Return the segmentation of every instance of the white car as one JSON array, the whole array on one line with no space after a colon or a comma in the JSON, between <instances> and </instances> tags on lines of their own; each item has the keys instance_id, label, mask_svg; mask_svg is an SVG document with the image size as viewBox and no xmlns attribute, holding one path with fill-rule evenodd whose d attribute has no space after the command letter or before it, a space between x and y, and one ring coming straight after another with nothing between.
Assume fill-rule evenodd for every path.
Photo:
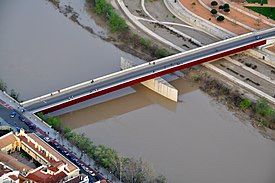
<instances>
[{"instance_id":1,"label":"white car","mask_svg":"<svg viewBox=\"0 0 275 183\"><path fill-rule=\"evenodd\" d=\"M48 137L44 137L44 139L46 142L50 142L50 138Z\"/></svg>"}]
</instances>

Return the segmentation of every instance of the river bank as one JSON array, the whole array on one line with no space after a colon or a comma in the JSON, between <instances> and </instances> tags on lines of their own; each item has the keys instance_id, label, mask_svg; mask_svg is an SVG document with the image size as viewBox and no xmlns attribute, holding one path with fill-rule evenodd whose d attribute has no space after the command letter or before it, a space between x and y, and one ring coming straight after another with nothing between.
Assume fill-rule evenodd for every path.
<instances>
[{"instance_id":1,"label":"river bank","mask_svg":"<svg viewBox=\"0 0 275 183\"><path fill-rule=\"evenodd\" d=\"M199 88L210 96L219 103L223 104L241 120L250 121L253 126L258 129L261 134L270 139L275 140L275 111L274 106L270 106L267 101L251 94L244 90L238 89L238 86L225 80L215 73L208 70L202 67L201 69L191 71L185 76L189 78L190 82L194 81L199 84Z\"/></svg>"},{"instance_id":2,"label":"river bank","mask_svg":"<svg viewBox=\"0 0 275 183\"><path fill-rule=\"evenodd\" d=\"M168 46L164 45L153 39L146 34L139 30L135 29L131 26L127 25L126 29L118 31L114 31L110 30L110 26L108 26L108 21L105 15L101 15L96 12L94 5L92 0L86 0L84 5L88 13L98 26L102 27L104 30L108 30L106 34L95 33L92 27L84 25L80 22L78 18L79 14L69 5L65 5L65 8L60 6L60 0L48 0L58 9L60 13L69 18L80 26L85 29L89 32L98 36L103 40L108 42L114 45L121 50L126 52L139 58L148 61L153 60L177 53L176 51ZM107 6L108 6L110 2L106 0ZM114 9L115 13L117 11Z\"/></svg>"}]
</instances>

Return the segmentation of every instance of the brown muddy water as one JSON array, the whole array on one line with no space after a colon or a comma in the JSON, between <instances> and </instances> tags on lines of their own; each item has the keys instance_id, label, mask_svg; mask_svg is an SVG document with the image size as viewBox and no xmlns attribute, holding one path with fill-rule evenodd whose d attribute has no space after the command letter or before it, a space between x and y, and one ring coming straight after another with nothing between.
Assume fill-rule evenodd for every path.
<instances>
[{"instance_id":1,"label":"brown muddy water","mask_svg":"<svg viewBox=\"0 0 275 183\"><path fill-rule=\"evenodd\" d=\"M128 156L141 157L151 163L157 171L162 173L167 177L169 182L190 183L275 183L275 143L262 135L247 122L242 122L237 118L222 105L215 102L208 96L191 84L183 80L178 80L171 83L180 90L180 102L175 103L163 98L140 85L134 87L138 92L60 116L65 124L71 127L77 132L84 133L97 144L105 144ZM23 99L29 99L76 83L119 70L120 57L123 56L133 60L138 59L123 52L84 30L56 10L49 2L42 0L0 0L0 78L7 82L9 88L14 88L19 91ZM71 0L73 6L76 1ZM101 30L97 26L94 30Z\"/></svg>"},{"instance_id":2,"label":"brown muddy water","mask_svg":"<svg viewBox=\"0 0 275 183\"><path fill-rule=\"evenodd\" d=\"M140 85L134 87L138 92L117 99L60 116L65 124L73 128L76 132L84 133L89 137L97 144L105 144L115 149L119 152L127 156L142 157L153 165L157 171L162 173L168 178L168 182L189 183L275 183L275 144L273 141L263 137L256 129L251 126L249 122L242 122L237 118L222 105L211 100L211 98L189 83L183 80L177 80L171 84L180 89L180 102L176 104L154 93Z\"/></svg>"}]
</instances>

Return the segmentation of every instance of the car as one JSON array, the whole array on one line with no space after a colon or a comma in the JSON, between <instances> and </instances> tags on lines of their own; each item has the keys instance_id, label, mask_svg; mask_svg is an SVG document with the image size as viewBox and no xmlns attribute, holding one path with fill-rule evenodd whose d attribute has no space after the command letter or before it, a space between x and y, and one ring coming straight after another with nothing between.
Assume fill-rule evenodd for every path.
<instances>
[{"instance_id":1,"label":"car","mask_svg":"<svg viewBox=\"0 0 275 183\"><path fill-rule=\"evenodd\" d=\"M256 40L261 39L261 35L260 37L259 35L254 38L258 39Z\"/></svg>"},{"instance_id":2,"label":"car","mask_svg":"<svg viewBox=\"0 0 275 183\"><path fill-rule=\"evenodd\" d=\"M51 141L49 137L44 137L44 139L43 137L44 141L46 141L48 143Z\"/></svg>"},{"instance_id":3,"label":"car","mask_svg":"<svg viewBox=\"0 0 275 183\"><path fill-rule=\"evenodd\" d=\"M11 118L14 118L16 116L16 112L14 110L10 115Z\"/></svg>"},{"instance_id":4,"label":"car","mask_svg":"<svg viewBox=\"0 0 275 183\"><path fill-rule=\"evenodd\" d=\"M25 124L28 126L32 125L31 124L31 122L27 121L25 121Z\"/></svg>"},{"instance_id":5,"label":"car","mask_svg":"<svg viewBox=\"0 0 275 183\"><path fill-rule=\"evenodd\" d=\"M19 115L18 118L20 121L25 122L26 120L24 117Z\"/></svg>"},{"instance_id":6,"label":"car","mask_svg":"<svg viewBox=\"0 0 275 183\"><path fill-rule=\"evenodd\" d=\"M36 129L36 125L35 125L31 123L29 126L29 127L31 130L35 130Z\"/></svg>"}]
</instances>

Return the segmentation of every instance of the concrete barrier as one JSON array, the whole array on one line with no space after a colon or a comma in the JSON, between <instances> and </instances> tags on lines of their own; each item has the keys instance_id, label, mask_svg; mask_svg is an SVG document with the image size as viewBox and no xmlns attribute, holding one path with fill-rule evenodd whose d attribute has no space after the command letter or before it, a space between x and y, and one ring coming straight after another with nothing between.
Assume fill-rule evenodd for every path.
<instances>
[{"instance_id":1,"label":"concrete barrier","mask_svg":"<svg viewBox=\"0 0 275 183\"><path fill-rule=\"evenodd\" d=\"M156 77L158 78L151 79L140 83L143 85L161 95L167 98L176 102L178 101L178 90L168 83L167 81L160 77ZM121 69L127 69L134 66L134 65L131 61L124 59L126 58L121 57Z\"/></svg>"}]
</instances>

